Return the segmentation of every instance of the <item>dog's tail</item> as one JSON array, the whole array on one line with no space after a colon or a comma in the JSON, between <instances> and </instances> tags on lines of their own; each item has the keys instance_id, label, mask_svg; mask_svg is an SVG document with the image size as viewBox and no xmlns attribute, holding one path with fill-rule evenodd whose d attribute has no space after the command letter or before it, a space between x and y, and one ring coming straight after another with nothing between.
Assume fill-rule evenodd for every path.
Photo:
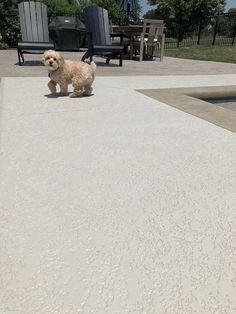
<instances>
[{"instance_id":1,"label":"dog's tail","mask_svg":"<svg viewBox=\"0 0 236 314\"><path fill-rule=\"evenodd\" d=\"M92 68L93 72L95 72L96 68L96 64L93 60L90 64Z\"/></svg>"}]
</instances>

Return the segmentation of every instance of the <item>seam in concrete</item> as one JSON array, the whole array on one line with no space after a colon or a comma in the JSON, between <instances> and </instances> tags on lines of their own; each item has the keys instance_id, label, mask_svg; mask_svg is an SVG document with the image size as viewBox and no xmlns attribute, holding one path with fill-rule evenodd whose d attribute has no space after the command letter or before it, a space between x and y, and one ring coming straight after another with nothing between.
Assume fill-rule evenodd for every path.
<instances>
[{"instance_id":1,"label":"seam in concrete","mask_svg":"<svg viewBox=\"0 0 236 314\"><path fill-rule=\"evenodd\" d=\"M214 98L225 98L236 97L236 88L235 84L230 86L199 87L191 88L181 88L159 89L142 89L137 91L149 97L167 104L180 110L205 120L218 126L226 129L232 132L236 132L236 112L226 108L208 102L203 100Z\"/></svg>"},{"instance_id":2,"label":"seam in concrete","mask_svg":"<svg viewBox=\"0 0 236 314\"><path fill-rule=\"evenodd\" d=\"M1 130L2 128L2 124L3 108L3 100L4 82L4 78L0 78L0 154L2 151L2 134ZM0 173L0 181L1 183L2 172L1 170Z\"/></svg>"},{"instance_id":3,"label":"seam in concrete","mask_svg":"<svg viewBox=\"0 0 236 314\"><path fill-rule=\"evenodd\" d=\"M0 128L1 126L2 115L3 109L2 111L3 107L3 98L4 82L4 78L0 78ZM0 133L0 144L1 142L1 131Z\"/></svg>"}]
</instances>

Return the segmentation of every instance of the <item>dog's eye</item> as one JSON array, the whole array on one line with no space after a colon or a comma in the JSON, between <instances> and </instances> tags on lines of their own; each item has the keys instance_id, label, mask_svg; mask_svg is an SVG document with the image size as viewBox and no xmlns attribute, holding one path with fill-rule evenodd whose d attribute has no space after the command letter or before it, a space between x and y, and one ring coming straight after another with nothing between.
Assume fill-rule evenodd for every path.
<instances>
[{"instance_id":1,"label":"dog's eye","mask_svg":"<svg viewBox=\"0 0 236 314\"><path fill-rule=\"evenodd\" d=\"M54 61L56 61L56 58L53 58Z\"/></svg>"},{"instance_id":2,"label":"dog's eye","mask_svg":"<svg viewBox=\"0 0 236 314\"><path fill-rule=\"evenodd\" d=\"M50 58L51 57L46 57L46 60L49 60Z\"/></svg>"}]
</instances>

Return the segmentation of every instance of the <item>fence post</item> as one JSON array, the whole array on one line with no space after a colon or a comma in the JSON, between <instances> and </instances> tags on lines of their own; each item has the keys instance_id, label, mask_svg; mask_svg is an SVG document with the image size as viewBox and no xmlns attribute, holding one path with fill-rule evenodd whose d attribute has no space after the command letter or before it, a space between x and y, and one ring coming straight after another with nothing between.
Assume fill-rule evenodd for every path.
<instances>
[{"instance_id":1,"label":"fence post","mask_svg":"<svg viewBox=\"0 0 236 314\"><path fill-rule=\"evenodd\" d=\"M216 17L216 22L214 32L212 45L215 45L215 41L218 27L219 13L218 13Z\"/></svg>"},{"instance_id":2,"label":"fence post","mask_svg":"<svg viewBox=\"0 0 236 314\"><path fill-rule=\"evenodd\" d=\"M197 45L201 44L200 43L201 34L202 28L202 17L200 20L199 27L198 36Z\"/></svg>"},{"instance_id":3,"label":"fence post","mask_svg":"<svg viewBox=\"0 0 236 314\"><path fill-rule=\"evenodd\" d=\"M235 38L236 34L236 24L235 22L234 28L234 32L232 41L232 45L234 45Z\"/></svg>"}]
</instances>

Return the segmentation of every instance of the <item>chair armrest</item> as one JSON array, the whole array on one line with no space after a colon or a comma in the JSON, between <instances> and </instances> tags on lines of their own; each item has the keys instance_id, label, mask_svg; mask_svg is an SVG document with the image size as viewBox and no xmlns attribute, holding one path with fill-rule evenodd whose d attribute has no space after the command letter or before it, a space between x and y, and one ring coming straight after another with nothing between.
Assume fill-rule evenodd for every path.
<instances>
[{"instance_id":1,"label":"chair armrest","mask_svg":"<svg viewBox=\"0 0 236 314\"><path fill-rule=\"evenodd\" d=\"M87 32L84 33L86 33L86 37L88 45L88 47L91 47L92 45L92 32L85 31Z\"/></svg>"},{"instance_id":2,"label":"chair armrest","mask_svg":"<svg viewBox=\"0 0 236 314\"><path fill-rule=\"evenodd\" d=\"M91 57L93 53L92 35L92 32L90 32L86 31L86 39L88 47L88 52Z\"/></svg>"},{"instance_id":3,"label":"chair armrest","mask_svg":"<svg viewBox=\"0 0 236 314\"><path fill-rule=\"evenodd\" d=\"M120 33L121 34L115 33L111 33L110 36L113 37L120 37L120 45L123 45L124 34Z\"/></svg>"},{"instance_id":4,"label":"chair armrest","mask_svg":"<svg viewBox=\"0 0 236 314\"><path fill-rule=\"evenodd\" d=\"M113 37L123 37L123 33L110 33L110 36Z\"/></svg>"}]
</instances>

